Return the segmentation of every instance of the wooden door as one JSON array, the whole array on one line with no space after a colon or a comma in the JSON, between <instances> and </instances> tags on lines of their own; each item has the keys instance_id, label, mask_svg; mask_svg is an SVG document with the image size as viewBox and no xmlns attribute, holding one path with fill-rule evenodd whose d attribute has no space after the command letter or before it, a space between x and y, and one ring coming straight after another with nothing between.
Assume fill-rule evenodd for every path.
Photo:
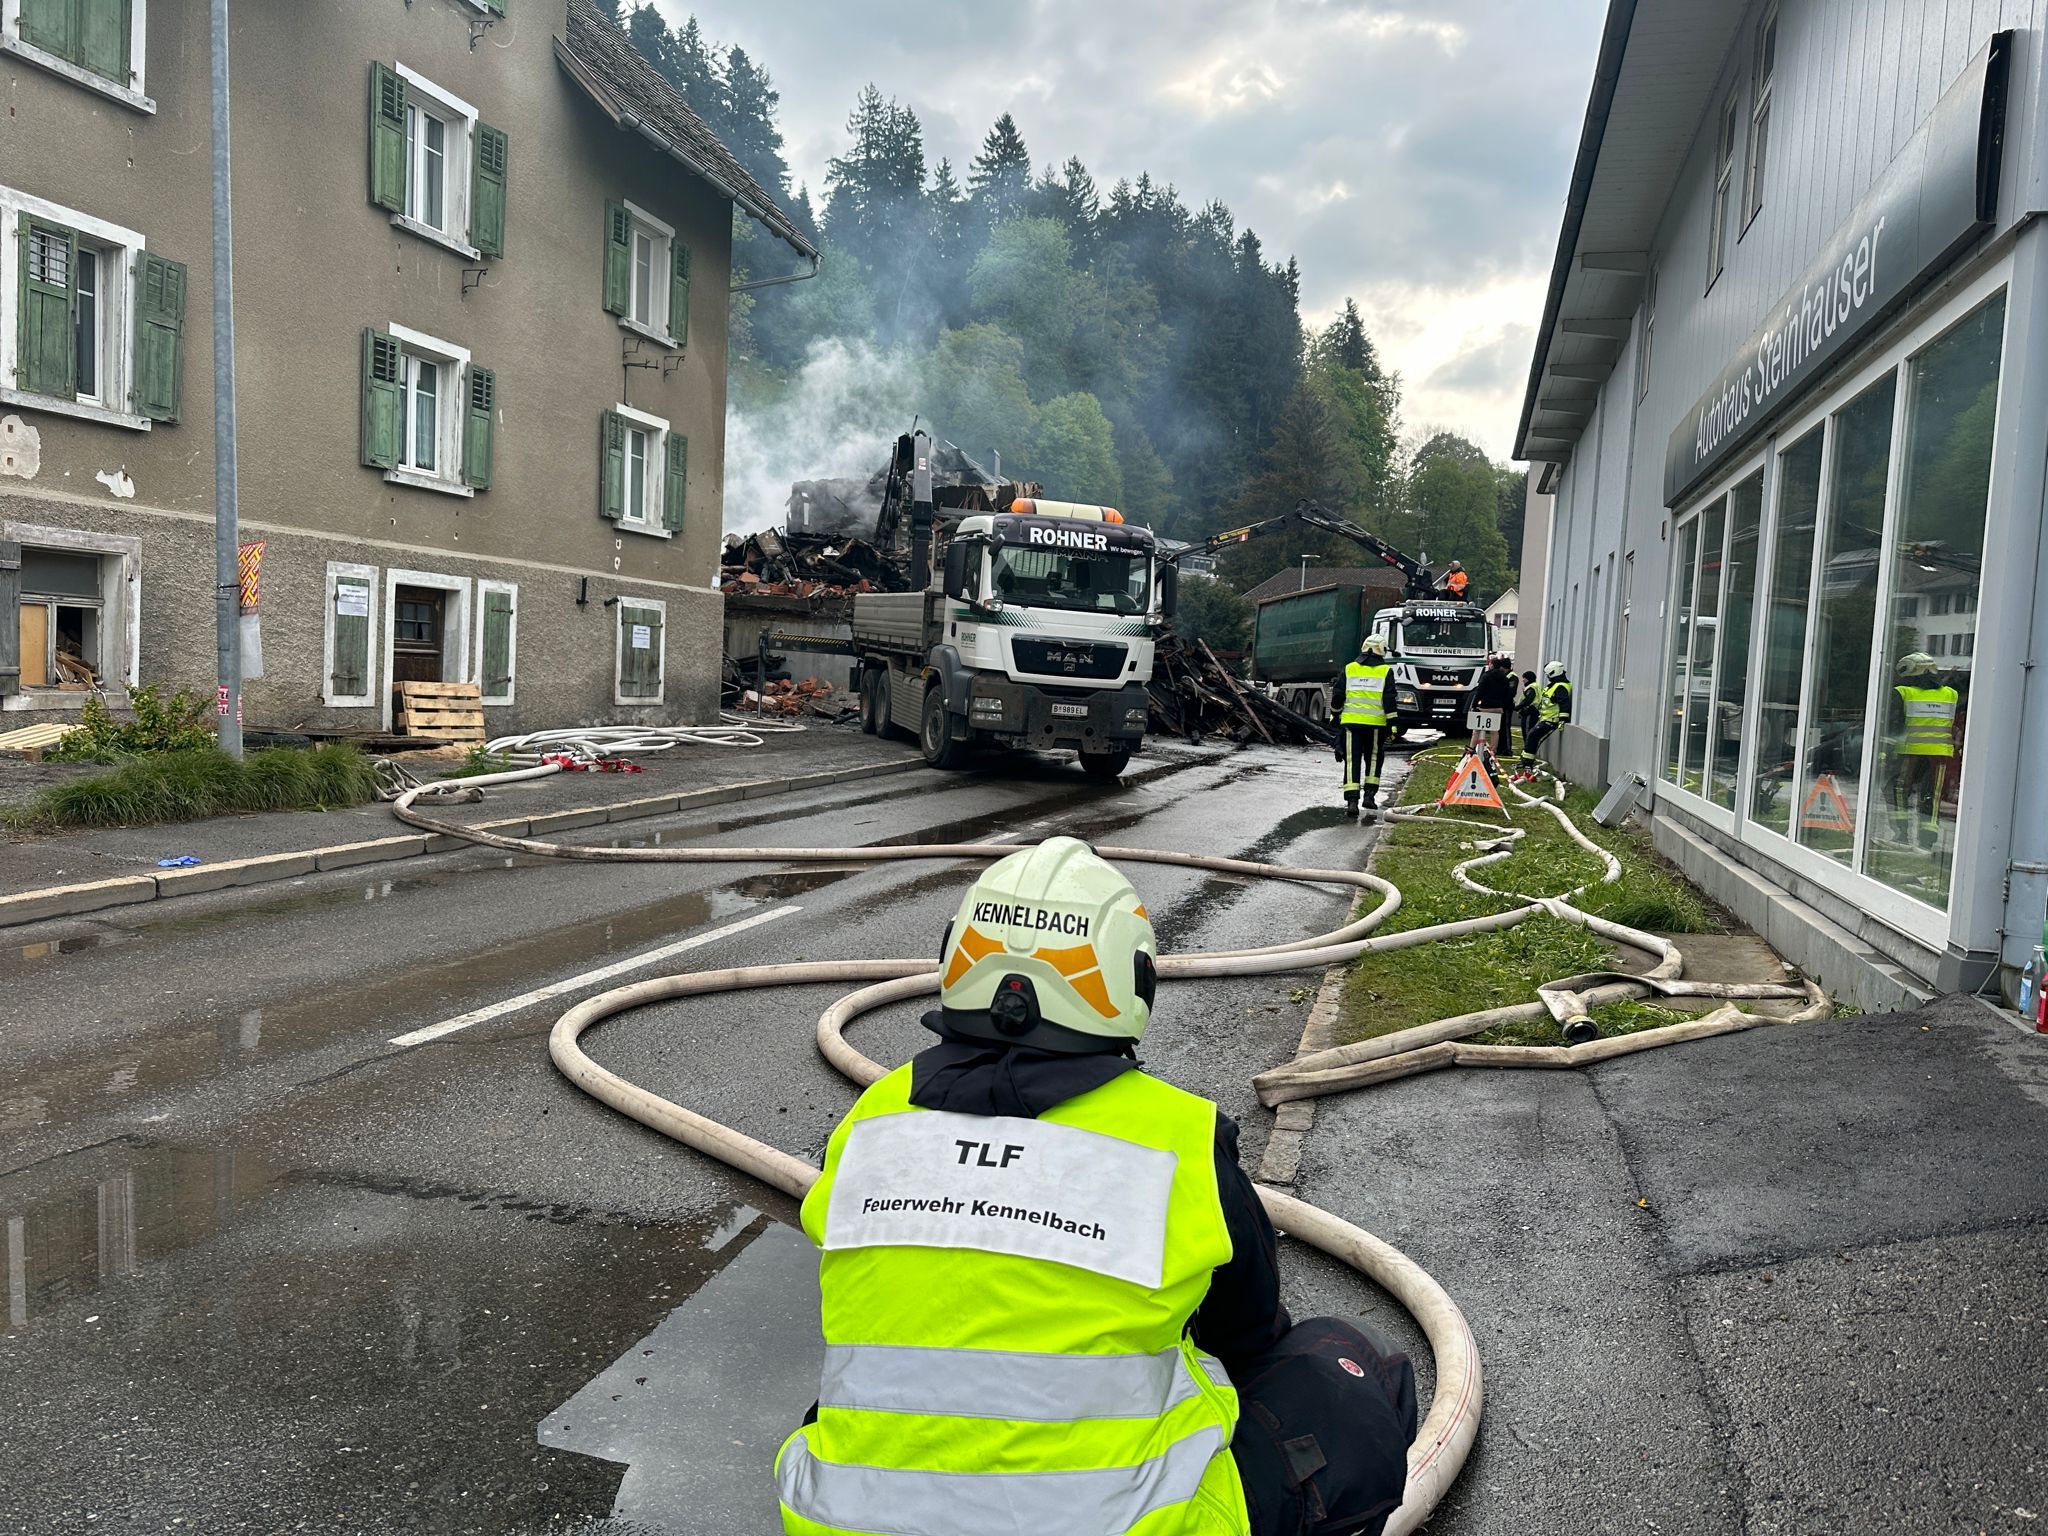
<instances>
[{"instance_id":1,"label":"wooden door","mask_svg":"<svg viewBox=\"0 0 2048 1536\"><path fill-rule=\"evenodd\" d=\"M446 594L443 590L399 585L394 591L392 621L392 682L443 682L444 633Z\"/></svg>"}]
</instances>

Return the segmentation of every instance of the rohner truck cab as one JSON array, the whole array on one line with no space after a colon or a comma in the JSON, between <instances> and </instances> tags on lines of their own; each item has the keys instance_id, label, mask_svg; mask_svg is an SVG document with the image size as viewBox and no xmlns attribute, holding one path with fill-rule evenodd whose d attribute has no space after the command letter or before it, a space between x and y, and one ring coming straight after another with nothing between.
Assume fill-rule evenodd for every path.
<instances>
[{"instance_id":1,"label":"rohner truck cab","mask_svg":"<svg viewBox=\"0 0 2048 1536\"><path fill-rule=\"evenodd\" d=\"M1373 632L1385 639L1395 684L1397 728L1427 727L1454 735L1464 730L1468 698L1487 662L1489 630L1485 609L1468 603L1408 602L1398 608L1381 609L1373 618Z\"/></svg>"},{"instance_id":2,"label":"rohner truck cab","mask_svg":"<svg viewBox=\"0 0 2048 1536\"><path fill-rule=\"evenodd\" d=\"M1125 522L1113 509L1040 499L1018 499L1002 512L968 516L953 526L940 575L940 590L905 594L860 594L855 600L852 634L862 653L863 725L873 731L893 725L916 733L927 759L937 766L957 766L975 744L1077 751L1088 773L1113 778L1143 741L1155 639L1173 609L1175 573L1159 564L1153 533Z\"/></svg>"}]
</instances>

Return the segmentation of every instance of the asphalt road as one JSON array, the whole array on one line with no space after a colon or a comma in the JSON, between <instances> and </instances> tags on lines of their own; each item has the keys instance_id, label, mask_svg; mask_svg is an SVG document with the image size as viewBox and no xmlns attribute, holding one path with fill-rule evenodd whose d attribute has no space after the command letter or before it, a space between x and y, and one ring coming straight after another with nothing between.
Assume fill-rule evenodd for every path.
<instances>
[{"instance_id":1,"label":"asphalt road","mask_svg":"<svg viewBox=\"0 0 2048 1536\"><path fill-rule=\"evenodd\" d=\"M545 865L472 852L10 932L0 969L11 1000L0 1030L0 1215L9 1288L0 1345L0 1531L735 1533L773 1530L764 1475L776 1441L814 1394L813 1284L787 1201L633 1126L566 1087L545 1059L545 1030L591 972L696 940L699 946L621 975L764 961L930 953L972 871L938 864L869 870ZM2048 1502L2048 1049L1960 1000L1917 1014L1761 1031L1567 1073L1441 1073L1322 1103L1297 1190L1409 1250L1466 1306L1487 1366L1487 1412L1476 1453L1430 1530L1439 1534L2039 1532ZM1162 747L1114 789L1050 764L983 776L913 775L569 837L827 845L1050 834L1323 865L1362 862L1366 837L1341 819L1327 758ZM696 1109L813 1158L852 1091L814 1056L810 1024L836 988L643 1010L587 1037L600 1061ZM1250 1099L1248 1077L1293 1052L1313 976L1167 986L1145 1054L1153 1070L1224 1103L1255 1165L1271 1121ZM1235 947L1334 927L1345 905L1337 894L1146 868L1136 874L1169 950ZM1290 1244L1282 1256L1293 1309L1363 1315L1427 1362L1405 1319L1355 1277ZM899 1061L923 1038L910 1007L856 1025L870 1054ZM460 1029L413 1047L392 1039L475 1016Z\"/></svg>"},{"instance_id":2,"label":"asphalt road","mask_svg":"<svg viewBox=\"0 0 2048 1536\"><path fill-rule=\"evenodd\" d=\"M543 1042L563 999L511 1009L415 1047L388 1042L682 941L709 940L631 977L678 968L932 953L973 871L954 863L876 869L564 865L467 852L9 932L0 967L11 1001L0 1029L0 1206L10 1286L0 1357L0 1529L11 1531L527 1531L576 1525L618 1509L647 1528L689 1533L749 1530L774 1442L814 1396L815 1347L796 1323L774 1326L753 1356L732 1333L807 1278L784 1245L790 1204L590 1102L553 1073ZM1052 762L974 776L922 773L566 837L822 846L1050 835L1324 865L1362 863L1365 835L1345 822L1325 757L1162 747L1108 789ZM853 1091L815 1056L810 1024L839 989L814 988L646 1010L589 1036L595 1055L628 1077L794 1152L815 1158ZM1255 1164L1269 1123L1247 1088L1250 1075L1293 1054L1314 975L1165 987L1148 1063L1238 1115ZM1168 950L1239 947L1336 927L1347 904L1335 893L1147 867L1137 877ZM1301 1266L1296 1305L1401 1320L1342 1272ZM926 1039L910 1007L859 1025L865 1050L894 1062ZM619 1423L559 1409L595 1398Z\"/></svg>"}]
</instances>

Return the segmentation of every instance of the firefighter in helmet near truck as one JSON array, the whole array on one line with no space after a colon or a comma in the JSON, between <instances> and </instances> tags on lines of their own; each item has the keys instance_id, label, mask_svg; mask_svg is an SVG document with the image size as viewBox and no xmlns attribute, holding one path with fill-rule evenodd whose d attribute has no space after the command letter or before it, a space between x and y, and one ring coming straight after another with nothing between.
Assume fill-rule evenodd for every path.
<instances>
[{"instance_id":1,"label":"firefighter in helmet near truck","mask_svg":"<svg viewBox=\"0 0 2048 1536\"><path fill-rule=\"evenodd\" d=\"M1376 815L1385 750L1391 738L1396 697L1385 639L1375 632L1362 640L1360 653L1332 683L1332 697L1340 705L1334 755L1344 766L1343 798L1348 811L1358 811L1363 796L1366 816Z\"/></svg>"}]
</instances>

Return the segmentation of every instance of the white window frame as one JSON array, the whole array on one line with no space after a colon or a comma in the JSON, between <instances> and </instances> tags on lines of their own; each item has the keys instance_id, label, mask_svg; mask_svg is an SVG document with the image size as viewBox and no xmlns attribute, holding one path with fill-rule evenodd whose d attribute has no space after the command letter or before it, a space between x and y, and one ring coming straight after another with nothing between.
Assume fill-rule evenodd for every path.
<instances>
[{"instance_id":1,"label":"white window frame","mask_svg":"<svg viewBox=\"0 0 2048 1536\"><path fill-rule=\"evenodd\" d=\"M2001 365L2001 409L2012 359L2015 265L2010 254L1968 281L1956 284L1906 325L1894 328L1853 372L1844 373L1766 438L1760 450L1768 458L1765 515L1759 534L1759 548L1776 548L1779 516L1778 460L1780 446L1792 446L1953 328L2003 288L2009 296ZM1749 819L1753 768L1747 751L1738 771L1736 838L1796 875L1826 889L1919 944L1941 948L1952 930L1954 906L1946 913L1918 901L1855 869ZM1830 516L1835 434L1830 430L1824 444L1821 505L1812 562L1804 577L1808 593L1816 590ZM2012 729L1993 709L1971 711L1963 751L1964 764L1993 750L1992 734ZM1901 389L1895 407L1886 507L1887 560L1896 513L1906 391ZM1816 626L1809 624L1803 643L1800 714L1794 742L1803 747L1812 700L1811 678ZM1688 814L1710 821L1720 809L1659 779L1659 795L1678 801ZM1752 621L1749 677L1761 679L1769 626ZM1761 689L1752 685L1746 698L1743 731L1746 743L1758 739ZM1754 613L1765 615L1773 598L1773 562L1766 562L1758 577ZM1866 711L1872 708L1886 647L1873 645ZM1995 509L2007 474L1994 449L1988 494ZM1869 783L1877 735L1866 730L1861 782ZM1800 776L1789 788L1796 813L1807 782ZM1740 470L1716 482L1722 495L1744 476ZM1879 596L1888 591L1889 569L1879 569ZM1710 497L1689 499L1688 511ZM1754 461L1745 461L1746 472L1754 473Z\"/></svg>"},{"instance_id":2,"label":"white window frame","mask_svg":"<svg viewBox=\"0 0 2048 1536\"><path fill-rule=\"evenodd\" d=\"M474 680L478 682L483 703L494 706L509 706L515 703L517 680L517 638L520 603L518 583L478 577L475 610L475 633L473 642ZM483 659L485 652L485 624L488 593L502 592L512 600L507 638L507 688L501 696L484 691Z\"/></svg>"},{"instance_id":3,"label":"white window frame","mask_svg":"<svg viewBox=\"0 0 2048 1536\"><path fill-rule=\"evenodd\" d=\"M436 457L439 466L432 474L402 466L384 472L386 482L468 498L476 493L462 478L462 456L471 355L468 349L392 322L385 329L400 345L404 360L401 366L402 436L401 459L409 458L413 452L411 362L418 357L445 365L436 426Z\"/></svg>"},{"instance_id":4,"label":"white window frame","mask_svg":"<svg viewBox=\"0 0 2048 1536\"><path fill-rule=\"evenodd\" d=\"M321 698L326 707L368 707L376 703L378 647L376 643L380 623L379 570L374 566L342 562L328 562L326 566ZM365 692L358 695L336 694L333 690L337 588L343 581L368 588L367 642L365 664Z\"/></svg>"},{"instance_id":5,"label":"white window frame","mask_svg":"<svg viewBox=\"0 0 2048 1536\"><path fill-rule=\"evenodd\" d=\"M475 107L399 61L394 70L406 82L408 127L418 96L439 109L430 113L446 122L449 130L444 155L444 228L435 227L412 215L416 168L413 146L408 144L405 193L406 211L390 214L392 225L453 250L472 260L481 260L480 254L467 240L470 224L471 174L479 115Z\"/></svg>"},{"instance_id":6,"label":"white window frame","mask_svg":"<svg viewBox=\"0 0 2048 1536\"><path fill-rule=\"evenodd\" d=\"M1732 85L1723 98L1715 119L1716 135L1713 168L1706 292L1710 293L1725 269L1739 220L1730 221L1730 213L1735 177L1735 166L1743 151L1736 139L1740 132L1740 90Z\"/></svg>"},{"instance_id":7,"label":"white window frame","mask_svg":"<svg viewBox=\"0 0 2048 1536\"><path fill-rule=\"evenodd\" d=\"M631 222L632 242L629 246L629 275L627 313L619 318L620 327L669 348L676 346L671 310L675 228L629 200L623 203ZM633 289L637 274L637 263L630 258L637 253L637 242L644 234L653 244L650 270L649 321L641 322L634 317L635 297Z\"/></svg>"},{"instance_id":8,"label":"white window frame","mask_svg":"<svg viewBox=\"0 0 2048 1536\"><path fill-rule=\"evenodd\" d=\"M100 669L106 692L122 698L121 689L138 683L141 593L141 540L137 537L0 521L0 538L30 548L94 557L99 561L101 614ZM92 692L28 687L0 700L0 709L15 711L34 709L82 709ZM0 615L5 622L19 624L17 613Z\"/></svg>"},{"instance_id":9,"label":"white window frame","mask_svg":"<svg viewBox=\"0 0 2048 1536\"><path fill-rule=\"evenodd\" d=\"M1752 57L1752 96L1748 148L1745 156L1744 207L1740 226L1744 235L1762 209L1763 179L1767 173L1768 149L1767 132L1772 115L1776 71L1783 43L1779 5L1773 4L1766 11L1757 31ZM1764 70L1764 41L1775 35L1769 73Z\"/></svg>"},{"instance_id":10,"label":"white window frame","mask_svg":"<svg viewBox=\"0 0 2048 1536\"><path fill-rule=\"evenodd\" d=\"M388 568L383 572L384 614L381 646L384 678L393 679L395 636L396 589L401 585L441 590L450 594L444 613L442 637L442 674L452 681L471 679L469 644L471 628L471 579L433 572ZM381 718L384 730L389 731L393 724L395 686L383 689Z\"/></svg>"},{"instance_id":11,"label":"white window frame","mask_svg":"<svg viewBox=\"0 0 2048 1536\"><path fill-rule=\"evenodd\" d=\"M154 425L149 419L124 407L132 403L135 342L134 296L138 266L148 247L141 233L0 185L0 403L146 432ZM104 337L99 399L121 401L120 407L22 390L12 387L19 354L21 262L19 231L24 216L62 224L118 258L101 274L99 299Z\"/></svg>"},{"instance_id":12,"label":"white window frame","mask_svg":"<svg viewBox=\"0 0 2048 1536\"><path fill-rule=\"evenodd\" d=\"M652 708L664 706L666 700L665 659L669 633L667 600L621 594L615 606L614 704L619 707ZM625 612L628 607L658 611L661 616L661 645L655 648L657 665L657 693L652 698L630 697L623 694L623 665L629 634Z\"/></svg>"},{"instance_id":13,"label":"white window frame","mask_svg":"<svg viewBox=\"0 0 2048 1536\"><path fill-rule=\"evenodd\" d=\"M148 0L131 0L131 20L129 49L130 79L126 85L101 77L26 40L22 35L21 14L24 0L0 0L0 54L11 55L143 114L155 115L158 105L147 96L145 86Z\"/></svg>"},{"instance_id":14,"label":"white window frame","mask_svg":"<svg viewBox=\"0 0 2048 1536\"><path fill-rule=\"evenodd\" d=\"M612 408L631 425L650 431L651 441L643 519L635 520L631 514L630 485L630 441L627 445L619 528L646 536L668 539L674 537L673 532L662 525L666 488L667 442L671 427L667 420L619 403Z\"/></svg>"},{"instance_id":15,"label":"white window frame","mask_svg":"<svg viewBox=\"0 0 2048 1536\"><path fill-rule=\"evenodd\" d=\"M1646 397L1650 387L1660 268L1653 264L1649 270L1646 282L1637 359L1635 396L1638 404Z\"/></svg>"}]
</instances>

